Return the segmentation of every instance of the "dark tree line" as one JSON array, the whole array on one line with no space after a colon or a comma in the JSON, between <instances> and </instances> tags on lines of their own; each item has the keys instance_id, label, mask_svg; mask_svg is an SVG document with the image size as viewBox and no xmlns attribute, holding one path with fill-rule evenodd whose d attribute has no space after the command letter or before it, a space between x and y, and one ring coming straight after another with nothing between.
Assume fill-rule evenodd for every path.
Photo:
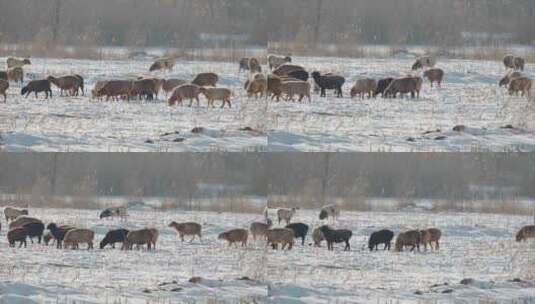
<instances>
[{"instance_id":1,"label":"dark tree line","mask_svg":"<svg viewBox=\"0 0 535 304\"><path fill-rule=\"evenodd\" d=\"M307 44L322 43L433 44L456 44L461 42L461 32L513 33L513 42L532 43L535 39L534 29L535 1L529 0L362 0L271 0L267 1L249 0L93 0L0 0L0 42L9 43L40 41L48 39L60 44L79 45L110 45L191 47L196 45L199 33L230 34L244 34L249 36L249 43L264 44L269 41L289 41Z\"/></svg>"}]
</instances>

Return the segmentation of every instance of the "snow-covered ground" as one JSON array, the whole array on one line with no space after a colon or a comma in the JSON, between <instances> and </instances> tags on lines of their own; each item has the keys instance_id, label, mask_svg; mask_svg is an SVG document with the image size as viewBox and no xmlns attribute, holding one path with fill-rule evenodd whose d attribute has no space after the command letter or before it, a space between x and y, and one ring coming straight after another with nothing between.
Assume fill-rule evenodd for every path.
<instances>
[{"instance_id":1,"label":"snow-covered ground","mask_svg":"<svg viewBox=\"0 0 535 304\"><path fill-rule=\"evenodd\" d=\"M535 242L515 243L513 236L518 229L532 220L528 217L453 213L374 213L343 212L337 226L351 229L354 235L351 241L352 250L345 253L340 245L332 252L310 246L297 244L291 252L266 250L263 241L252 242L245 248L228 248L226 244L217 240L217 235L227 229L239 227L247 228L252 221L260 219L259 215L247 214L170 211L166 212L146 211L131 211L128 223L99 219L97 211L66 209L32 209L31 213L47 222L55 221L95 230L97 245L109 229L121 226L126 228L157 227L161 232L156 251L135 251L125 252L118 249L73 250L58 250L51 246L29 244L27 249L9 248L5 236L5 222L0 241L0 303L216 303L220 302L263 303L527 303L535 302ZM365 248L368 235L374 230L389 228L397 233L402 230L437 226L444 234L439 252L370 252ZM203 224L203 240L182 244L167 224L173 221L196 221ZM295 220L314 226L320 224L315 211L299 210ZM200 283L187 282L193 277L201 277ZM462 279L474 279L467 285L459 284Z\"/></svg>"},{"instance_id":2,"label":"snow-covered ground","mask_svg":"<svg viewBox=\"0 0 535 304\"><path fill-rule=\"evenodd\" d=\"M86 97L60 97L55 89L55 98L46 101L32 97L26 99L20 96L20 85L13 84L9 90L8 103L0 105L0 149L8 151L367 151L535 151L535 126L532 122L535 110L526 99L510 96L496 84L506 71L499 62L450 60L440 59L437 66L445 70L446 78L442 89L432 89L426 82L420 100L350 100L348 92L353 82L360 77L379 77L403 75L409 72L413 59L357 59L296 57L293 62L303 65L309 70L334 71L346 77L345 98L324 98L314 95L312 104L283 102L277 103L247 98L242 86L247 74L238 74L238 65L233 63L195 62L178 62L173 72L153 74L162 77L174 77L190 79L199 72L213 71L220 75L220 85L234 88L233 109L207 109L204 99L201 108L175 107L169 109L162 94L157 102L95 102ZM57 75L74 72L84 75L89 91L97 79L130 78L146 74L151 61L145 60L131 61L125 60L111 61L65 60L32 58L33 65L26 68L27 78L40 78L50 74ZM451 131L455 125L466 125L465 133ZM533 65L528 65L526 74L534 76ZM205 128L200 134L190 132L195 127ZM501 128L509 124L514 128Z\"/></svg>"}]
</instances>

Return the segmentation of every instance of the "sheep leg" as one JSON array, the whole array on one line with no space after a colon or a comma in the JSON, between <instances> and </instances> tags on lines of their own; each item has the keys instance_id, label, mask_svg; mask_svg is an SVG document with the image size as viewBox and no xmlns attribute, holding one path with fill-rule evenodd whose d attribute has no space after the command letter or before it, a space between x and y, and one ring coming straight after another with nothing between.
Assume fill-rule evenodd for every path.
<instances>
[{"instance_id":1,"label":"sheep leg","mask_svg":"<svg viewBox=\"0 0 535 304\"><path fill-rule=\"evenodd\" d=\"M440 246L439 245L439 241L437 240L435 244L435 250L439 250Z\"/></svg>"}]
</instances>

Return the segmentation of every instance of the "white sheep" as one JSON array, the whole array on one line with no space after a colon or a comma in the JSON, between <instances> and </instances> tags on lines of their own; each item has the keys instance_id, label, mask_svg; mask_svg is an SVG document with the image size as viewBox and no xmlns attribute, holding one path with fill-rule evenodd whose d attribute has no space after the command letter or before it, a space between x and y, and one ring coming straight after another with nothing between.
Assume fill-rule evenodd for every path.
<instances>
[{"instance_id":1,"label":"white sheep","mask_svg":"<svg viewBox=\"0 0 535 304\"><path fill-rule=\"evenodd\" d=\"M334 204L330 204L332 205L327 205L323 207L322 208L319 215L319 219L322 220L332 218L333 221L337 220L339 218L340 214L340 207Z\"/></svg>"},{"instance_id":2,"label":"white sheep","mask_svg":"<svg viewBox=\"0 0 535 304\"><path fill-rule=\"evenodd\" d=\"M278 222L280 226L281 221L284 220L288 226L289 223L290 224L292 217L295 215L297 208L290 208L292 209L284 208L279 208L277 211Z\"/></svg>"}]
</instances>

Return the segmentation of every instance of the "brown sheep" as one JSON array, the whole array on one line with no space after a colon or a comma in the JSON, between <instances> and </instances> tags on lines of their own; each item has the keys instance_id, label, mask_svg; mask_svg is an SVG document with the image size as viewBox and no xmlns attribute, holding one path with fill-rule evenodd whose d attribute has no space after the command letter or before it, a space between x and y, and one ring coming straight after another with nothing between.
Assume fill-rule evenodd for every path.
<instances>
[{"instance_id":1,"label":"brown sheep","mask_svg":"<svg viewBox=\"0 0 535 304\"><path fill-rule=\"evenodd\" d=\"M407 77L394 80L385 91L384 96L389 97L396 98L396 96L399 92L403 96L404 94L411 93L411 97L414 98L419 95L420 89L421 89L422 79L418 77Z\"/></svg>"},{"instance_id":2,"label":"brown sheep","mask_svg":"<svg viewBox=\"0 0 535 304\"><path fill-rule=\"evenodd\" d=\"M15 242L20 242L19 248L21 248L24 243L24 245L25 249L27 247L27 243L26 240L27 236L27 232L25 228L19 227L18 228L14 228L9 230L7 234L7 238L11 248L15 246Z\"/></svg>"},{"instance_id":3,"label":"brown sheep","mask_svg":"<svg viewBox=\"0 0 535 304\"><path fill-rule=\"evenodd\" d=\"M135 99L144 97L148 100L153 100L155 96L157 96L158 91L159 87L159 79L149 78L151 79L142 79L133 81L130 91L130 97Z\"/></svg>"},{"instance_id":4,"label":"brown sheep","mask_svg":"<svg viewBox=\"0 0 535 304\"><path fill-rule=\"evenodd\" d=\"M399 234L396 239L395 246L396 251L400 252L403 251L403 247L408 246L412 246L411 251L414 251L415 247L420 252L421 235L420 231L415 230L411 230L411 231L404 232Z\"/></svg>"},{"instance_id":5,"label":"brown sheep","mask_svg":"<svg viewBox=\"0 0 535 304\"><path fill-rule=\"evenodd\" d=\"M271 227L273 223L270 219L266 219L266 223L260 222L254 222L250 225L250 229L249 229L252 235L254 240L256 241L257 237L267 238L266 237L266 233Z\"/></svg>"},{"instance_id":6,"label":"brown sheep","mask_svg":"<svg viewBox=\"0 0 535 304\"><path fill-rule=\"evenodd\" d=\"M428 79L430 82L432 88L434 82L437 82L439 88L440 87L443 80L444 75L444 71L442 69L436 68L434 69L429 69L424 72L424 77Z\"/></svg>"},{"instance_id":7,"label":"brown sheep","mask_svg":"<svg viewBox=\"0 0 535 304\"><path fill-rule=\"evenodd\" d=\"M314 242L314 246L319 247L321 247L321 242L325 240L325 238L322 231L321 232L321 227L318 227L314 229L312 236Z\"/></svg>"},{"instance_id":8,"label":"brown sheep","mask_svg":"<svg viewBox=\"0 0 535 304\"><path fill-rule=\"evenodd\" d=\"M256 98L260 97L261 98L263 97L267 90L267 80L264 78L260 79L256 79L252 81L248 84L247 90L247 94L250 99L253 95Z\"/></svg>"},{"instance_id":9,"label":"brown sheep","mask_svg":"<svg viewBox=\"0 0 535 304\"><path fill-rule=\"evenodd\" d=\"M279 77L275 75L268 75L267 82L267 94L269 97L270 95L273 100L276 96L277 101L279 101L281 97L282 91L281 92L282 79Z\"/></svg>"},{"instance_id":10,"label":"brown sheep","mask_svg":"<svg viewBox=\"0 0 535 304\"><path fill-rule=\"evenodd\" d=\"M21 59L14 58L12 57L8 57L6 61L9 70L11 68L22 67L25 65L31 65L31 61L27 58L21 60Z\"/></svg>"},{"instance_id":11,"label":"brown sheep","mask_svg":"<svg viewBox=\"0 0 535 304\"><path fill-rule=\"evenodd\" d=\"M168 79L163 81L162 86L163 91L167 94L170 92L172 92L174 89L175 88L179 86L187 83L187 81L179 79Z\"/></svg>"},{"instance_id":12,"label":"brown sheep","mask_svg":"<svg viewBox=\"0 0 535 304\"><path fill-rule=\"evenodd\" d=\"M13 207L9 207L9 206L4 208L4 212L6 220L6 221L18 219L17 218L20 216L28 215L28 210L26 209L18 209Z\"/></svg>"},{"instance_id":13,"label":"brown sheep","mask_svg":"<svg viewBox=\"0 0 535 304\"><path fill-rule=\"evenodd\" d=\"M4 97L4 103L8 102L7 101L7 93L6 93L9 87L9 82L4 80L0 80L0 95L3 95Z\"/></svg>"},{"instance_id":14,"label":"brown sheep","mask_svg":"<svg viewBox=\"0 0 535 304\"><path fill-rule=\"evenodd\" d=\"M156 60L154 62L149 69L150 72L160 70L166 70L171 71L173 68L175 64L175 59L170 57L164 57Z\"/></svg>"},{"instance_id":15,"label":"brown sheep","mask_svg":"<svg viewBox=\"0 0 535 304\"><path fill-rule=\"evenodd\" d=\"M69 76L57 77L51 76L47 77L47 81L48 80L60 89L60 96L63 96L64 91L68 91L71 97L72 96L79 90L81 86L81 82L79 78L75 76L71 75L67 75Z\"/></svg>"},{"instance_id":16,"label":"brown sheep","mask_svg":"<svg viewBox=\"0 0 535 304\"><path fill-rule=\"evenodd\" d=\"M301 66L297 65L285 64L283 65L282 65L275 70L273 72L274 75L281 76L286 76L290 73L294 71L300 71L298 70L304 71L305 69Z\"/></svg>"},{"instance_id":17,"label":"brown sheep","mask_svg":"<svg viewBox=\"0 0 535 304\"><path fill-rule=\"evenodd\" d=\"M530 78L524 77L519 77L511 80L509 84L509 93L510 95L517 94L521 91L521 96L524 96L531 97L532 81Z\"/></svg>"},{"instance_id":18,"label":"brown sheep","mask_svg":"<svg viewBox=\"0 0 535 304\"><path fill-rule=\"evenodd\" d=\"M215 87L219 79L218 75L214 73L201 73L196 76L192 82L192 84L194 84L200 86L210 86Z\"/></svg>"},{"instance_id":19,"label":"brown sheep","mask_svg":"<svg viewBox=\"0 0 535 304\"><path fill-rule=\"evenodd\" d=\"M24 73L22 68L20 67L16 67L14 68L8 69L7 74L8 80L15 82L19 82L22 84L24 80Z\"/></svg>"},{"instance_id":20,"label":"brown sheep","mask_svg":"<svg viewBox=\"0 0 535 304\"><path fill-rule=\"evenodd\" d=\"M353 98L358 95L360 99L364 99L365 95L368 94L368 98L371 98L377 87L377 81L374 79L368 78L364 78L366 79L359 79L352 88L350 93L351 97L352 98Z\"/></svg>"},{"instance_id":21,"label":"brown sheep","mask_svg":"<svg viewBox=\"0 0 535 304\"><path fill-rule=\"evenodd\" d=\"M428 244L433 251L433 243L435 243L434 251L435 250L439 250L440 246L439 245L439 241L441 237L441 233L442 234L440 230L435 228L429 228L431 229L423 230L421 232L421 242L424 246L424 250L427 251L427 246Z\"/></svg>"},{"instance_id":22,"label":"brown sheep","mask_svg":"<svg viewBox=\"0 0 535 304\"><path fill-rule=\"evenodd\" d=\"M122 250L132 250L134 244L138 246L147 244L148 249L150 252L154 237L154 232L149 229L142 229L140 230L130 231L127 235L125 242L123 242Z\"/></svg>"},{"instance_id":23,"label":"brown sheep","mask_svg":"<svg viewBox=\"0 0 535 304\"><path fill-rule=\"evenodd\" d=\"M93 245L94 233L92 230L84 229L73 229L68 231L67 231L64 237L63 241L63 245L66 250L70 245L72 249L79 249L79 243L88 243L88 250L93 249Z\"/></svg>"},{"instance_id":24,"label":"brown sheep","mask_svg":"<svg viewBox=\"0 0 535 304\"><path fill-rule=\"evenodd\" d=\"M226 88L211 88L201 87L200 92L207 98L208 102L208 107L212 106L213 108L214 106L214 101L219 100L223 101L222 102L221 108L224 108L225 104L229 104L229 108L232 108L231 101L232 92L230 89Z\"/></svg>"},{"instance_id":25,"label":"brown sheep","mask_svg":"<svg viewBox=\"0 0 535 304\"><path fill-rule=\"evenodd\" d=\"M42 223L42 221L36 218L25 216L19 216L13 221L9 224L9 229L17 228L18 227L22 227L27 224L34 223Z\"/></svg>"},{"instance_id":26,"label":"brown sheep","mask_svg":"<svg viewBox=\"0 0 535 304\"><path fill-rule=\"evenodd\" d=\"M167 226L175 229L179 235L182 242L184 241L184 236L192 236L190 243L195 239L195 236L198 236L199 240L201 240L201 233L202 227L200 224L193 222L179 223L173 221Z\"/></svg>"},{"instance_id":27,"label":"brown sheep","mask_svg":"<svg viewBox=\"0 0 535 304\"><path fill-rule=\"evenodd\" d=\"M507 86L508 86L511 80L515 78L521 77L523 76L521 72L520 72L514 71L516 72L510 72L508 73L500 80L499 85L500 87Z\"/></svg>"},{"instance_id":28,"label":"brown sheep","mask_svg":"<svg viewBox=\"0 0 535 304\"><path fill-rule=\"evenodd\" d=\"M267 245L271 245L274 250L278 250L278 244L282 244L281 245L283 251L288 244L288 250L292 250L294 243L294 231L290 229L284 228L277 228L271 229L266 231Z\"/></svg>"},{"instance_id":29,"label":"brown sheep","mask_svg":"<svg viewBox=\"0 0 535 304\"><path fill-rule=\"evenodd\" d=\"M106 96L106 101L108 101L110 97L115 100L119 100L121 98L129 99L130 94L133 82L129 80L109 80L104 83L103 87L98 90L97 96L101 97L102 96Z\"/></svg>"},{"instance_id":30,"label":"brown sheep","mask_svg":"<svg viewBox=\"0 0 535 304\"><path fill-rule=\"evenodd\" d=\"M100 90L106 85L107 81L102 81L100 80L96 82L91 92L92 96L93 99L97 99L100 100L102 96Z\"/></svg>"},{"instance_id":31,"label":"brown sheep","mask_svg":"<svg viewBox=\"0 0 535 304\"><path fill-rule=\"evenodd\" d=\"M526 241L530 238L535 238L535 225L528 225L530 226L525 226L520 229L516 235L516 240L517 242Z\"/></svg>"},{"instance_id":32,"label":"brown sheep","mask_svg":"<svg viewBox=\"0 0 535 304\"><path fill-rule=\"evenodd\" d=\"M234 229L226 232L221 233L218 237L219 240L224 240L228 241L229 247L233 244L236 244L236 248L238 245L238 243L241 243L242 247L246 247L247 245L248 235L248 231L244 229Z\"/></svg>"},{"instance_id":33,"label":"brown sheep","mask_svg":"<svg viewBox=\"0 0 535 304\"><path fill-rule=\"evenodd\" d=\"M193 103L194 98L197 102L197 106L200 106L199 93L200 95L200 86L193 84L185 84L180 86L179 86L174 89L172 94L168 101L169 106L174 106L178 102L182 105L184 99L189 99L190 101L189 107L191 107Z\"/></svg>"},{"instance_id":34,"label":"brown sheep","mask_svg":"<svg viewBox=\"0 0 535 304\"><path fill-rule=\"evenodd\" d=\"M286 95L288 99L294 101L294 96L298 94L299 98L298 101L301 102L305 96L307 97L309 102L311 102L311 87L310 83L302 81L289 81L281 83L281 93Z\"/></svg>"},{"instance_id":35,"label":"brown sheep","mask_svg":"<svg viewBox=\"0 0 535 304\"><path fill-rule=\"evenodd\" d=\"M250 73L248 77L248 78L244 84L244 90L248 90L247 89L249 86L250 82L256 80L260 79L264 80L265 78L265 76L261 73Z\"/></svg>"}]
</instances>

